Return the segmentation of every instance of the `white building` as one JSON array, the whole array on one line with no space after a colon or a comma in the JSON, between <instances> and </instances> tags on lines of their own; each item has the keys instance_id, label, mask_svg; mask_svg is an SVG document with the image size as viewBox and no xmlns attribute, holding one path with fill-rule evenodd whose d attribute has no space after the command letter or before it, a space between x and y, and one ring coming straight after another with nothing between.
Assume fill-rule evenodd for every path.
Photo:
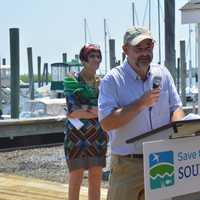
<instances>
[{"instance_id":1,"label":"white building","mask_svg":"<svg viewBox=\"0 0 200 200\"><path fill-rule=\"evenodd\" d=\"M1 81L2 88L3 87L10 87L10 66L8 65L1 65L0 70L2 71L0 73L1 77L0 75Z\"/></svg>"}]
</instances>

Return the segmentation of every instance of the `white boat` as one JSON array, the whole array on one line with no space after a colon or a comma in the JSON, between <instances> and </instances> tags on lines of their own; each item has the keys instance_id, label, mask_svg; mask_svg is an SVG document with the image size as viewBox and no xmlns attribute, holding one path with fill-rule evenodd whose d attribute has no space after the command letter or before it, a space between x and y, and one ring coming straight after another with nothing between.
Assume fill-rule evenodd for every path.
<instances>
[{"instance_id":1,"label":"white boat","mask_svg":"<svg viewBox=\"0 0 200 200\"><path fill-rule=\"evenodd\" d=\"M65 98L56 98L52 99L48 97L44 97L46 98L39 98L32 100L28 100L24 105L23 110L20 114L20 118L29 118L36 117L53 116L62 116L66 114L64 109L66 106L66 102Z\"/></svg>"},{"instance_id":2,"label":"white boat","mask_svg":"<svg viewBox=\"0 0 200 200\"><path fill-rule=\"evenodd\" d=\"M192 87L186 87L186 100L189 101L197 101L198 94L198 90L197 86L193 85Z\"/></svg>"}]
</instances>

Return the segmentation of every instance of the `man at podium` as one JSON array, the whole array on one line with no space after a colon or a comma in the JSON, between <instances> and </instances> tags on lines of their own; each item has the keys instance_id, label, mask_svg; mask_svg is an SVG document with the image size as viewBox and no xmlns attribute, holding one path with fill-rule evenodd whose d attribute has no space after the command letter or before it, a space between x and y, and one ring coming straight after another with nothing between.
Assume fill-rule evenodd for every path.
<instances>
[{"instance_id":1,"label":"man at podium","mask_svg":"<svg viewBox=\"0 0 200 200\"><path fill-rule=\"evenodd\" d=\"M103 79L100 85L100 91L98 103L99 111L99 118L103 129L109 133L111 144L111 171L109 195L109 200L140 200L144 199L143 162L143 156L134 143L132 144L127 144L126 140L161 126L167 124L171 121L180 120L184 115L182 108L182 104L173 81L172 77L167 68L159 64L152 64L154 43L155 42L150 32L146 29L142 27L131 27L124 33L123 50L127 57L122 65L111 70Z\"/></svg>"}]
</instances>

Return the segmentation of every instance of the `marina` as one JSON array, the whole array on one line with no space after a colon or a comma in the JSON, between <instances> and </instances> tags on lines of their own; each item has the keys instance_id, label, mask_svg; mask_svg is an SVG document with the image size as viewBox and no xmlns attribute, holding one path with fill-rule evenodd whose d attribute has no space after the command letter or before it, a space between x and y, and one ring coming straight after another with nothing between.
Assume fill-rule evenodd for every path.
<instances>
[{"instance_id":1,"label":"marina","mask_svg":"<svg viewBox=\"0 0 200 200\"><path fill-rule=\"evenodd\" d=\"M83 67L78 54L79 48L82 44L95 43L91 38L90 21L96 14L87 10L89 17L81 17L81 21L72 20L71 16L66 19L67 25L60 24L58 28L55 22L59 16L52 17L54 11L58 8L56 3L52 8L47 21L41 26L32 23L40 32L35 32L29 26L28 31L23 25L12 28L7 25L7 33L9 40L9 52L0 49L0 175L0 200L40 200L67 199L69 175L65 158L63 142L65 126L67 119L64 81L66 77L80 72ZM162 1L144 0L139 3L135 1L122 4L112 19L106 19L100 15L102 23L102 36L98 36L100 29L95 30L97 43L101 43L102 55L102 66L96 74L101 78L113 68L118 66L125 60L125 55L121 48L122 33L127 25L127 15L132 25L144 25L151 30L157 42L155 44L154 62L166 66L174 78L175 84L182 101L185 114L200 114L200 66L200 0L193 0L189 1L183 0L175 5L175 0ZM103 171L101 187L101 200L107 199L108 188L109 184L108 180L110 172L110 143L108 143L107 164ZM80 200L88 200L88 172L84 172L80 196ZM172 198L186 200L199 200L190 193L185 196ZM33 35L29 35L31 31L36 35L41 35L42 40L37 37L39 41L35 42L31 39ZM125 8L129 6L130 14L127 9L123 17L119 20L119 13L122 14L121 7ZM186 26L187 36L181 37L181 26ZM112 13L110 5L104 6L101 11L109 9L105 15ZM38 24L42 23L43 15L38 14ZM52 28L44 32L46 24ZM81 6L86 6L79 2L74 8ZM177 25L177 10L179 10L179 20ZM100 27L97 19L93 23ZM58 12L62 13L63 8L59 7ZM121 29L116 28L116 24L121 25ZM65 8L69 5L64 2ZM83 33L79 32L84 27ZM73 30L70 26L73 22ZM84 37L81 40L81 33ZM28 4L27 8L31 10Z\"/></svg>"}]
</instances>

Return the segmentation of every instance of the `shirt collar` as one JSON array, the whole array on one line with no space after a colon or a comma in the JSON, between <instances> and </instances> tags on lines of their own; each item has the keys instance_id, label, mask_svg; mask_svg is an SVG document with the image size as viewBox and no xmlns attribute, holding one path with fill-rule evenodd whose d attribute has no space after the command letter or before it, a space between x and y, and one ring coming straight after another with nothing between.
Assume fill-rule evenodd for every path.
<instances>
[{"instance_id":1,"label":"shirt collar","mask_svg":"<svg viewBox=\"0 0 200 200\"><path fill-rule=\"evenodd\" d=\"M134 69L130 66L127 60L124 62L124 67L127 73L131 75L135 80L141 80L140 76L136 73ZM149 65L149 67L146 78L145 80L146 80L151 76L152 72L151 65Z\"/></svg>"}]
</instances>

